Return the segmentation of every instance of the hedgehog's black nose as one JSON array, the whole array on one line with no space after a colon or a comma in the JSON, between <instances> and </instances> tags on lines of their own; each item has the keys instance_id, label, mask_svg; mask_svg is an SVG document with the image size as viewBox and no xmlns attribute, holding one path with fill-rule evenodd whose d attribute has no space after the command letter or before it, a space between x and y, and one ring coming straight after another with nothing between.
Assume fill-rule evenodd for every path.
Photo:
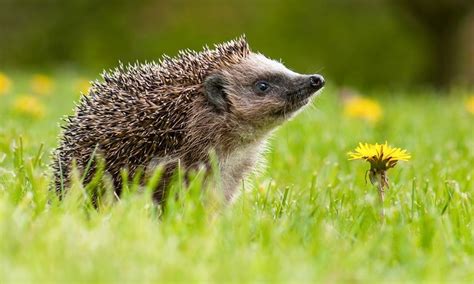
<instances>
[{"instance_id":1,"label":"hedgehog's black nose","mask_svg":"<svg viewBox=\"0 0 474 284\"><path fill-rule=\"evenodd\" d=\"M324 78L320 75L311 75L310 78L310 85L316 89L317 90L321 89L324 85L325 83Z\"/></svg>"}]
</instances>

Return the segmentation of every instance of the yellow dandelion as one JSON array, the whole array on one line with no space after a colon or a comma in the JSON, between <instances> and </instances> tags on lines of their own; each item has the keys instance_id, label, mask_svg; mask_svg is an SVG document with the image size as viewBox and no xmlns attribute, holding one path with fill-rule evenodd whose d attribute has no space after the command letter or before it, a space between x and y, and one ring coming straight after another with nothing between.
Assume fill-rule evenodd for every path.
<instances>
[{"instance_id":1,"label":"yellow dandelion","mask_svg":"<svg viewBox=\"0 0 474 284\"><path fill-rule=\"evenodd\" d=\"M467 111L471 113L472 114L474 114L474 95L471 95L466 102L466 107Z\"/></svg>"},{"instance_id":2,"label":"yellow dandelion","mask_svg":"<svg viewBox=\"0 0 474 284\"><path fill-rule=\"evenodd\" d=\"M15 100L13 106L14 111L20 114L28 116L35 118L39 118L43 117L45 113L45 109L43 104L36 97L29 95L22 95Z\"/></svg>"},{"instance_id":3,"label":"yellow dandelion","mask_svg":"<svg viewBox=\"0 0 474 284\"><path fill-rule=\"evenodd\" d=\"M368 171L371 183L378 187L379 195L382 202L383 202L385 189L389 187L386 171L391 168L395 167L398 161L407 161L412 157L406 150L389 146L387 142L384 144L377 144L359 143L359 146L352 152L348 152L349 160L364 160L370 163L370 168Z\"/></svg>"},{"instance_id":4,"label":"yellow dandelion","mask_svg":"<svg viewBox=\"0 0 474 284\"><path fill-rule=\"evenodd\" d=\"M372 168L379 170L387 170L395 166L398 161L407 161L412 157L406 151L399 148L390 147L386 141L385 144L377 144L359 143L359 146L352 152L348 152L349 160L353 160L360 159L368 161L371 165L371 169Z\"/></svg>"},{"instance_id":5,"label":"yellow dandelion","mask_svg":"<svg viewBox=\"0 0 474 284\"><path fill-rule=\"evenodd\" d=\"M32 77L31 82L31 88L34 93L42 95L47 95L51 93L53 91L54 87L54 83L53 79L46 75L42 74L37 74Z\"/></svg>"},{"instance_id":6,"label":"yellow dandelion","mask_svg":"<svg viewBox=\"0 0 474 284\"><path fill-rule=\"evenodd\" d=\"M1 72L0 73L0 95L3 95L7 93L11 90L12 83L9 77L5 74Z\"/></svg>"},{"instance_id":7,"label":"yellow dandelion","mask_svg":"<svg viewBox=\"0 0 474 284\"><path fill-rule=\"evenodd\" d=\"M382 108L379 103L375 100L358 96L355 96L348 99L344 102L344 115L348 117L355 118L360 118L369 122L374 123L378 122L382 116Z\"/></svg>"},{"instance_id":8,"label":"yellow dandelion","mask_svg":"<svg viewBox=\"0 0 474 284\"><path fill-rule=\"evenodd\" d=\"M74 84L75 91L78 93L87 94L91 86L90 81L86 79L82 78L80 78L76 80Z\"/></svg>"}]
</instances>

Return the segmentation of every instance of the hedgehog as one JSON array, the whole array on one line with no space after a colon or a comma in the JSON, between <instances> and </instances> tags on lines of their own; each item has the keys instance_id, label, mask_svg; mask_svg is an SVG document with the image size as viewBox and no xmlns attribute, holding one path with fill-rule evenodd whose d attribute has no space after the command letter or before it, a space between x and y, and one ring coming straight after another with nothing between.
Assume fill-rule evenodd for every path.
<instances>
[{"instance_id":1,"label":"hedgehog","mask_svg":"<svg viewBox=\"0 0 474 284\"><path fill-rule=\"evenodd\" d=\"M54 186L59 194L63 194L63 190L70 186L73 166L80 171L88 170L83 181L89 183L98 164L98 156L102 159L106 173L111 178L116 195L121 196L123 169L131 176L140 171L148 171L151 167L162 166L163 174L153 193L153 199L159 203L164 200L174 172L179 166L187 172L202 168L211 169L211 159L215 159L220 177L218 186L226 200L232 200L237 194L240 183L254 168L259 160L268 138L274 129L297 114L325 84L323 77L317 74L304 75L291 71L280 62L272 60L259 53L251 51L244 35L231 41L215 45L213 49L206 47L201 51L182 50L174 59L165 55L158 63L154 62L124 66L121 62L116 69L102 73L103 80L93 82L88 94L82 96L73 115L66 118L59 144L53 155Z\"/></svg>"}]
</instances>

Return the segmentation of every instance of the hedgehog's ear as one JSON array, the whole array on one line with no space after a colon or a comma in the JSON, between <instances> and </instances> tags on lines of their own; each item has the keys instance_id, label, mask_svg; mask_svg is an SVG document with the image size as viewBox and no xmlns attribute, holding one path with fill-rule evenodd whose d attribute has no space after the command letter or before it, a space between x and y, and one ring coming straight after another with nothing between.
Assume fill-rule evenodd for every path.
<instances>
[{"instance_id":1,"label":"hedgehog's ear","mask_svg":"<svg viewBox=\"0 0 474 284\"><path fill-rule=\"evenodd\" d=\"M228 108L228 102L224 87L224 81L221 75L217 74L209 75L205 80L204 85L204 91L207 98L210 104L219 112L226 111Z\"/></svg>"}]
</instances>

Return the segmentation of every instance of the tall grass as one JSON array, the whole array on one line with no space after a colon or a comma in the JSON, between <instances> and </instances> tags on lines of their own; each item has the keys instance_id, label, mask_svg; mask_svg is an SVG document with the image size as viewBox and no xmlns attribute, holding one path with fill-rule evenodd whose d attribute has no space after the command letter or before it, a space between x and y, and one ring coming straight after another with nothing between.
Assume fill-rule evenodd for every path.
<instances>
[{"instance_id":1,"label":"tall grass","mask_svg":"<svg viewBox=\"0 0 474 284\"><path fill-rule=\"evenodd\" d=\"M231 206L223 206L219 199L201 188L203 173L196 173L186 190L173 188L180 198L171 198L164 211L152 203L150 190L155 180L142 192L138 192L130 180L129 189L119 200L113 195L105 198L97 210L91 205L86 186L75 183L61 202L51 191L48 170L49 154L57 142L59 117L71 112L73 99L78 98L70 86L74 78L66 75L57 80L55 93L41 99L47 108L44 118L31 118L14 112L10 107L18 94L27 87L27 80L18 75L13 93L0 98L0 283L85 282L230 282L373 282L402 280L436 282L453 281L474 282L474 213L473 209L474 117L464 110L463 97L459 94L442 97L425 94L380 94L380 101L384 109L383 121L373 124L344 116L336 90L327 89L306 112L276 131L266 155L267 165L260 175L253 176L244 184L241 196ZM385 200L386 216L381 220L376 190L364 181L367 163L347 161L346 153L360 142L386 142L408 149L413 157L410 162L402 163L389 171L390 187Z\"/></svg>"}]
</instances>

